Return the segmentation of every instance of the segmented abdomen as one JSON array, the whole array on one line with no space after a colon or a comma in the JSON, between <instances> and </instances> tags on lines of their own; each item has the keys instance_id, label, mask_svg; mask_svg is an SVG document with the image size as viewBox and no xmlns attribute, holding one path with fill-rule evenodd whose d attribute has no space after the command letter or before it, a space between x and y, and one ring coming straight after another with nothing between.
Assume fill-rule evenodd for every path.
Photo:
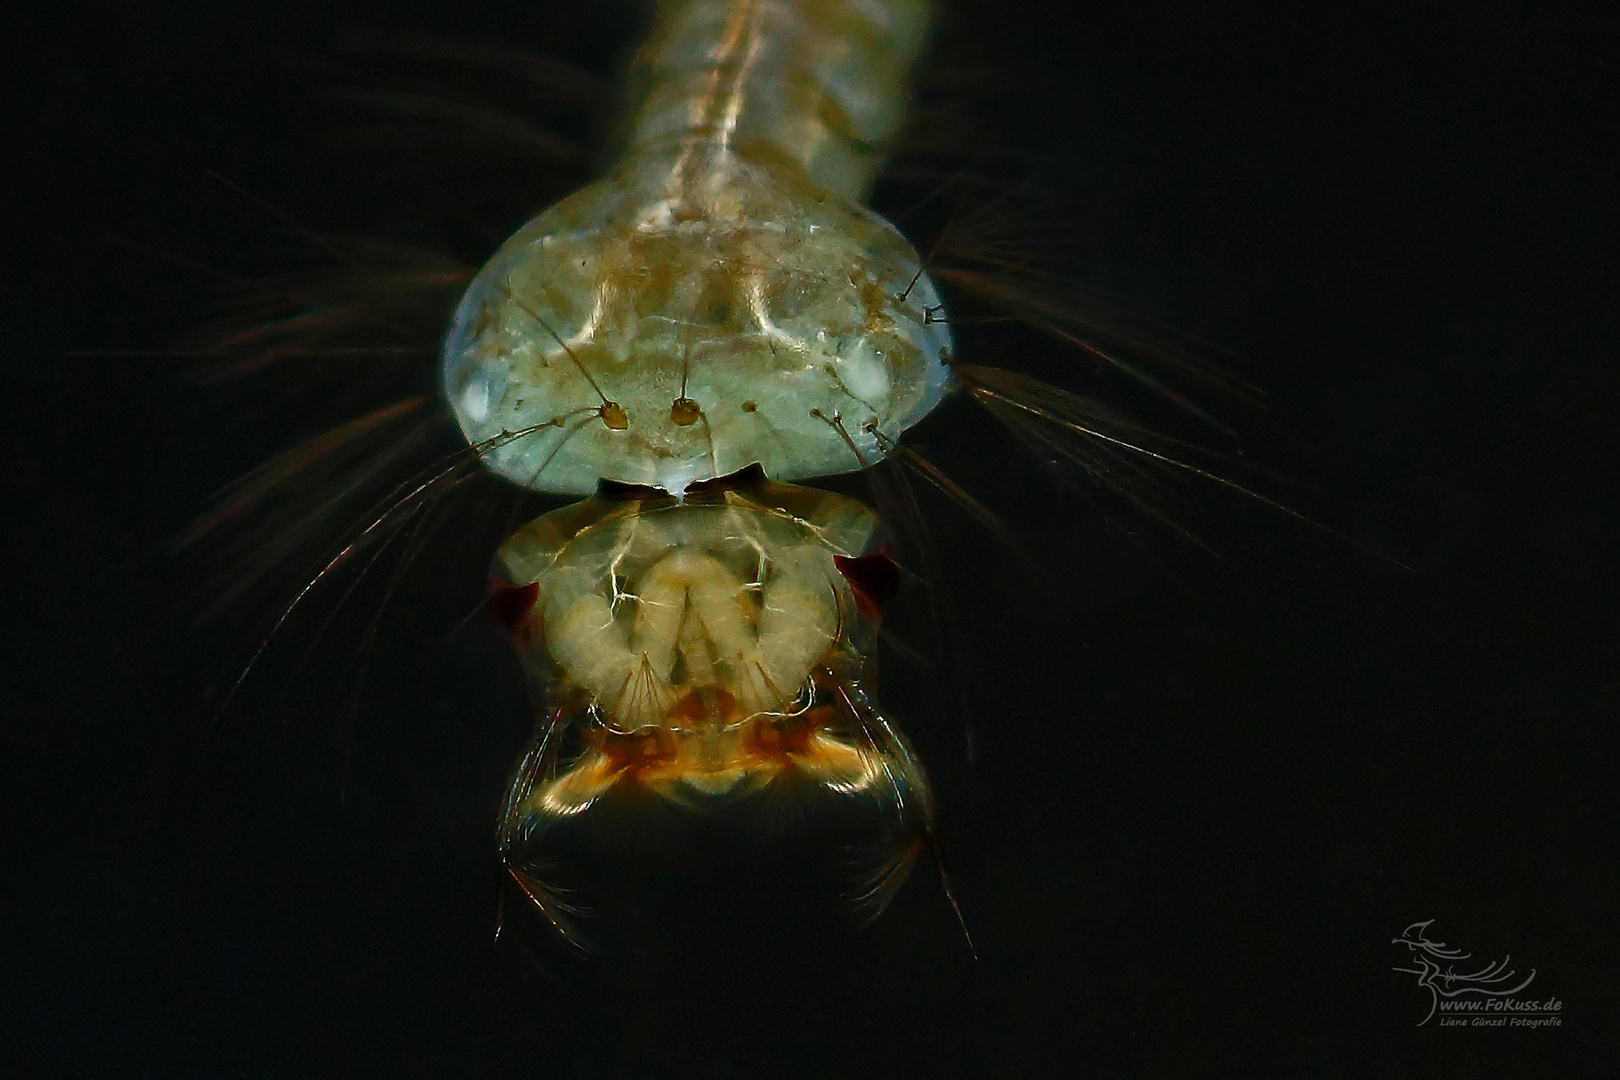
<instances>
[{"instance_id":1,"label":"segmented abdomen","mask_svg":"<svg viewBox=\"0 0 1620 1080\"><path fill-rule=\"evenodd\" d=\"M926 37L929 4L924 0L668 0L659 6L655 27L636 59L637 93L630 126L629 153L656 152L662 145L697 138L728 142L736 151L759 163L790 162L824 188L850 199L862 199L881 163L881 155L903 121L907 74Z\"/></svg>"}]
</instances>

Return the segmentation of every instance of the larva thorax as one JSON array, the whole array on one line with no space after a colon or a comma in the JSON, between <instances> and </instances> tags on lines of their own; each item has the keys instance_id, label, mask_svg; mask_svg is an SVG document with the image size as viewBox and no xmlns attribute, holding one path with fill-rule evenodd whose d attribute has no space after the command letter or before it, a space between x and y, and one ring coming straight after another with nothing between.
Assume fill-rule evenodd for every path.
<instances>
[{"instance_id":1,"label":"larva thorax","mask_svg":"<svg viewBox=\"0 0 1620 1080\"><path fill-rule=\"evenodd\" d=\"M927 27L922 3L693 1L665 4L635 66L637 94L625 150L609 174L537 217L510 239L477 277L462 301L444 348L444 379L458 421L494 471L535 490L586 494L603 478L675 490L758 463L772 478L789 479L852 471L878 460L903 430L935 406L948 388L949 330L938 317L939 298L908 241L859 204L901 119L905 77Z\"/></svg>"}]
</instances>

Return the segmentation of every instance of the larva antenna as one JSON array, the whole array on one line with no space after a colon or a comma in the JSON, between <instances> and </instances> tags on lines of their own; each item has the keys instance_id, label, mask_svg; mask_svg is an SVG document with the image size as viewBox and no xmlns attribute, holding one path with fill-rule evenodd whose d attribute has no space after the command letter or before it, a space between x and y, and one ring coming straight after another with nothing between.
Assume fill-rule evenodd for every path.
<instances>
[{"instance_id":1,"label":"larva antenna","mask_svg":"<svg viewBox=\"0 0 1620 1080\"><path fill-rule=\"evenodd\" d=\"M881 766L882 781L874 790L898 825L888 846L879 848L879 859L865 871L849 899L868 924L882 915L895 899L920 854L926 851L934 861L942 893L953 914L971 957L977 962L978 953L946 865L931 785L908 740L858 688L839 688L838 696L844 708L857 719L866 740Z\"/></svg>"},{"instance_id":2,"label":"larva antenna","mask_svg":"<svg viewBox=\"0 0 1620 1080\"><path fill-rule=\"evenodd\" d=\"M505 900L514 889L569 948L583 954L592 948L579 923L589 912L582 905L564 899L567 891L547 879L552 869L543 851L547 823L528 812L525 804L536 788L554 779L558 771L560 745L572 719L562 708L553 708L538 715L534 732L514 768L502 801L497 830L497 901L494 936L500 942L510 924Z\"/></svg>"}]
</instances>

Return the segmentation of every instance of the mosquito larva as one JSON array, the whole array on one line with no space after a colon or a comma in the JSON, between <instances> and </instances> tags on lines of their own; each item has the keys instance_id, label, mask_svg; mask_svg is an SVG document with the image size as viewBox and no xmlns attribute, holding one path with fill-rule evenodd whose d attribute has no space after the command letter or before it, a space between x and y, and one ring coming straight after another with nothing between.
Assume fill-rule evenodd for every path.
<instances>
[{"instance_id":1,"label":"mosquito larva","mask_svg":"<svg viewBox=\"0 0 1620 1080\"><path fill-rule=\"evenodd\" d=\"M863 685L867 651L893 570L876 515L852 499L780 483L866 468L951 388L949 326L933 316L942 303L914 248L890 225L861 205L902 119L907 75L927 36L925 2L689 0L663 4L631 74L637 88L624 153L604 176L527 223L478 274L460 304L443 350L444 389L466 438L476 444L519 429L533 434L500 442L481 456L491 470L532 490L587 495L603 480L642 488L635 498L601 495L541 518L509 538L496 558L497 605L541 694L539 728L513 779L498 832L503 866L525 896L566 935L571 925L539 866L549 830L631 784L686 806L710 805L770 786L790 772L838 798L869 803L897 853L863 890L878 911L936 830L927 779L909 746ZM571 410L593 419L561 430L538 421Z\"/></svg>"}]
</instances>

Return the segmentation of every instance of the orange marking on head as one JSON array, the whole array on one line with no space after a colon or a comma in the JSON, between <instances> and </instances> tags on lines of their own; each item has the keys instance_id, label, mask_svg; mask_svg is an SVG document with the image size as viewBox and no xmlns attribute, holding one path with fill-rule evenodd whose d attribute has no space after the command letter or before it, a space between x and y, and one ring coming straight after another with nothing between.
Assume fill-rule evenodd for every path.
<instances>
[{"instance_id":1,"label":"orange marking on head","mask_svg":"<svg viewBox=\"0 0 1620 1080\"><path fill-rule=\"evenodd\" d=\"M781 759L808 753L814 734L835 718L835 710L829 705L815 707L788 722L772 723L762 719L752 724L745 740L745 747L748 753L762 759Z\"/></svg>"},{"instance_id":2,"label":"orange marking on head","mask_svg":"<svg viewBox=\"0 0 1620 1080\"><path fill-rule=\"evenodd\" d=\"M720 686L702 686L691 690L679 700L671 711L668 719L671 726L679 728L694 729L702 727L713 721L727 726L737 719L738 710L735 696Z\"/></svg>"},{"instance_id":3,"label":"orange marking on head","mask_svg":"<svg viewBox=\"0 0 1620 1080\"><path fill-rule=\"evenodd\" d=\"M662 771L678 756L678 747L672 733L662 728L650 727L629 733L614 732L604 729L587 730L583 733L584 741L595 748L605 762L605 771L616 776L627 773L632 778L639 778L644 773Z\"/></svg>"}]
</instances>

